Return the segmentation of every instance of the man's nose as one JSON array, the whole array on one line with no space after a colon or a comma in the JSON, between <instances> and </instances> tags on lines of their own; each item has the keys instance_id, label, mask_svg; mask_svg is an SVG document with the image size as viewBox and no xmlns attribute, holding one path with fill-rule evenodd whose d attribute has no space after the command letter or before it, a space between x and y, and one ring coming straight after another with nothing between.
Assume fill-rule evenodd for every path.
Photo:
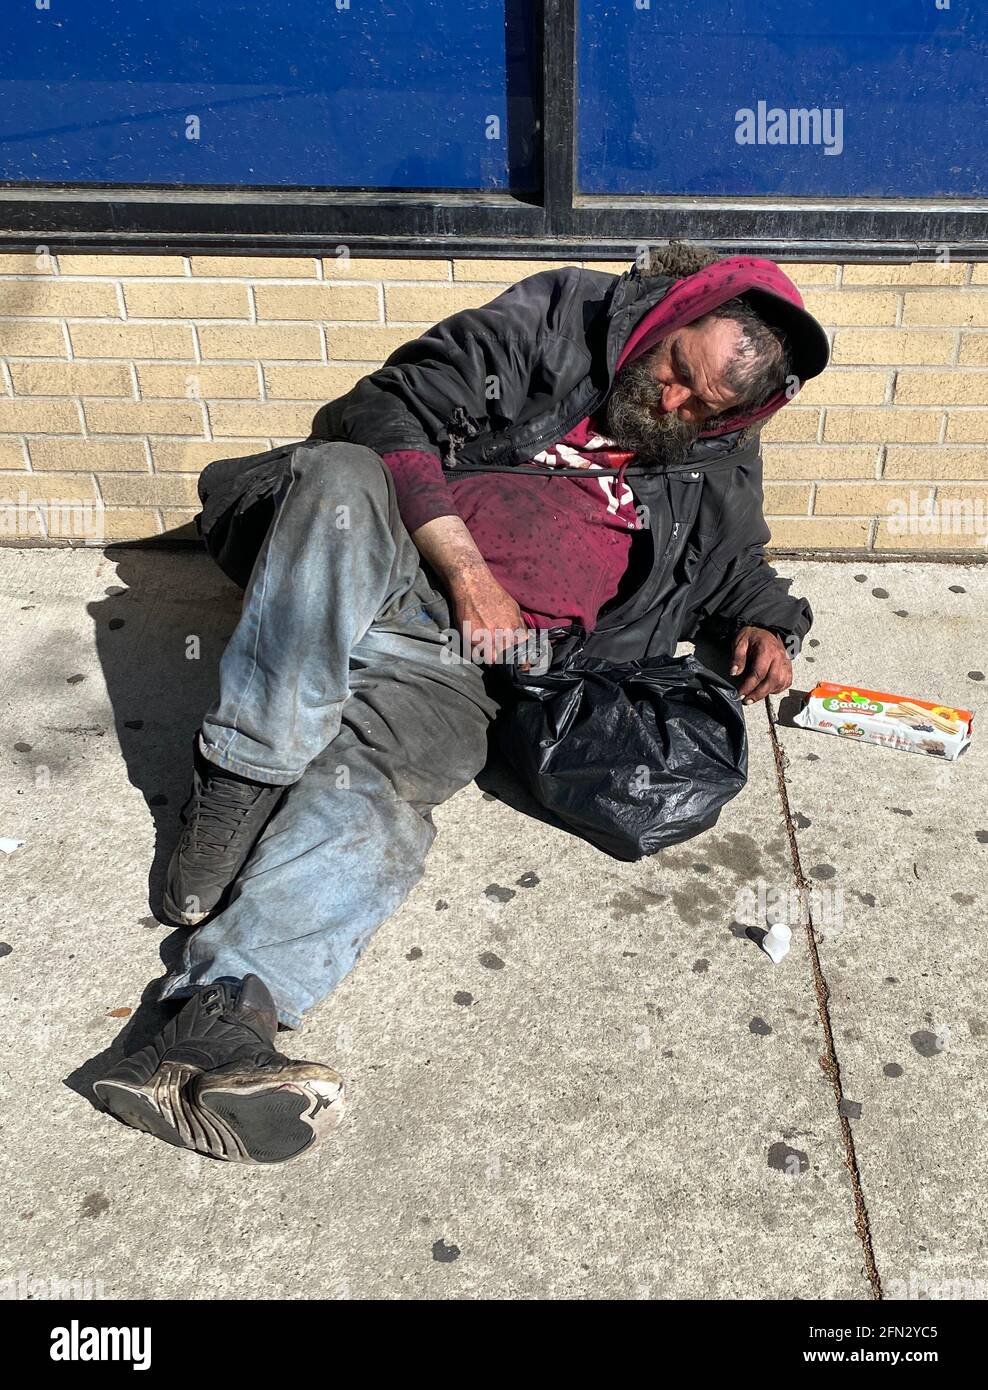
<instances>
[{"instance_id":1,"label":"man's nose","mask_svg":"<svg viewBox=\"0 0 988 1390\"><path fill-rule=\"evenodd\" d=\"M662 394L662 405L664 410L670 413L677 410L691 398L691 391L685 386L678 383L672 383L664 387Z\"/></svg>"}]
</instances>

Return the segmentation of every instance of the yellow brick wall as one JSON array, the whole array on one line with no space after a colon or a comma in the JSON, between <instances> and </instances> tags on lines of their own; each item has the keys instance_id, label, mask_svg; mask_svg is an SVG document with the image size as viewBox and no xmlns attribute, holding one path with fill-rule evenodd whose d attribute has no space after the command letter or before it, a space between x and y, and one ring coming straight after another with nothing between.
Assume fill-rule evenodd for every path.
<instances>
[{"instance_id":1,"label":"yellow brick wall","mask_svg":"<svg viewBox=\"0 0 988 1390\"><path fill-rule=\"evenodd\" d=\"M395 347L455 310L485 303L510 282L559 262L531 261L138 255L0 255L0 498L6 544L42 535L54 501L79 503L79 521L65 505L48 531L51 541L90 536L88 512L99 510L101 534L106 540L191 534L197 473L213 458L255 452L308 434L315 410L378 365ZM880 266L786 265L833 340L833 366L765 429L766 510L776 549L972 552L985 548L988 525L988 264ZM904 527L894 519L906 509L934 518L931 524ZM626 264L587 263L592 269L623 270ZM11 499L23 504L11 526Z\"/></svg>"}]
</instances>

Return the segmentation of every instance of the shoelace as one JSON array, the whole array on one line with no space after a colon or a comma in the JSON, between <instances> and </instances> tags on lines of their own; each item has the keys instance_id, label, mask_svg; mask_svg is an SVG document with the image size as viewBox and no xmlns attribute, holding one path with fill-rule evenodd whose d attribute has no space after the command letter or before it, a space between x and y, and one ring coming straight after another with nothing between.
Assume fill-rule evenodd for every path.
<instances>
[{"instance_id":1,"label":"shoelace","mask_svg":"<svg viewBox=\"0 0 988 1390\"><path fill-rule=\"evenodd\" d=\"M245 784L222 778L212 778L208 786L200 791L192 809L187 837L196 841L196 846L208 855L222 853L242 826L246 816L256 802L257 791Z\"/></svg>"}]
</instances>

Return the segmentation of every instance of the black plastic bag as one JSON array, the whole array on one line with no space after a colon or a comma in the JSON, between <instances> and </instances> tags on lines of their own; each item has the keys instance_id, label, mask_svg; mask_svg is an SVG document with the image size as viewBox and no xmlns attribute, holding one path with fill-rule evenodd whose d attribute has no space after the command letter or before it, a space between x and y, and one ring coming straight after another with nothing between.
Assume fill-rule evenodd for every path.
<instances>
[{"instance_id":1,"label":"black plastic bag","mask_svg":"<svg viewBox=\"0 0 988 1390\"><path fill-rule=\"evenodd\" d=\"M632 861L691 837L715 824L721 807L742 789L747 779L747 741L741 702L733 685L690 656L657 658L620 664L580 656L579 644L572 645L544 672L502 667L501 710L494 724L494 740L534 798L573 831L616 858Z\"/></svg>"}]
</instances>

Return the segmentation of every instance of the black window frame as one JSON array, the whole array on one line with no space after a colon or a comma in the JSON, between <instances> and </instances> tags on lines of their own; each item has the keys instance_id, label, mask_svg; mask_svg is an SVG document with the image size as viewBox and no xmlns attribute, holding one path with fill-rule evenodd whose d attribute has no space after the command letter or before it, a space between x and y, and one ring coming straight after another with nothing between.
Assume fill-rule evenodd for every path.
<instances>
[{"instance_id":1,"label":"black window frame","mask_svg":"<svg viewBox=\"0 0 988 1390\"><path fill-rule=\"evenodd\" d=\"M580 196L576 188L576 0L537 0L541 53L540 190L536 194L276 189L42 185L0 185L0 251L154 251L187 254L336 254L344 245L352 255L371 257L473 257L575 260L631 260L642 247L680 238L720 249L801 261L988 260L988 200L930 199L679 197Z\"/></svg>"}]
</instances>

